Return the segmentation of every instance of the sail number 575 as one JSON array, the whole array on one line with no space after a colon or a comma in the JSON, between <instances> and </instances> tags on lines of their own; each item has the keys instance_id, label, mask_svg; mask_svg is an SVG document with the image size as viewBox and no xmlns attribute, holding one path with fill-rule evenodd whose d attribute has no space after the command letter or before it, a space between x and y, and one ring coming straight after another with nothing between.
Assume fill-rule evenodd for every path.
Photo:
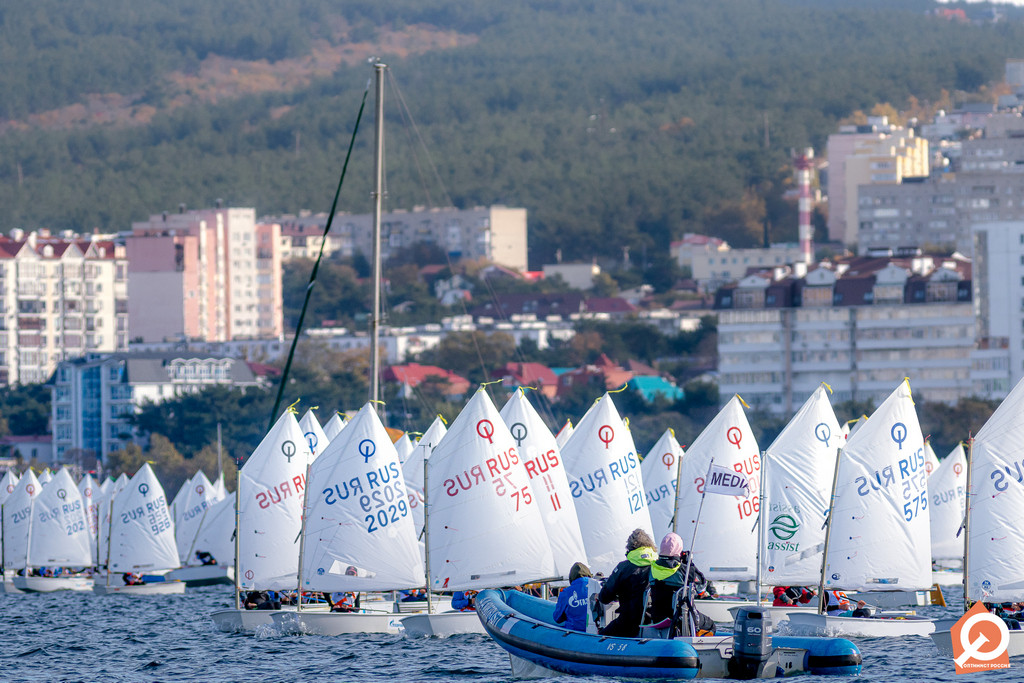
<instances>
[{"instance_id":1,"label":"sail number 575","mask_svg":"<svg viewBox=\"0 0 1024 683\"><path fill-rule=\"evenodd\" d=\"M905 503L903 507L904 515L907 522L911 521L927 508L927 496L926 492L922 492Z\"/></svg>"}]
</instances>

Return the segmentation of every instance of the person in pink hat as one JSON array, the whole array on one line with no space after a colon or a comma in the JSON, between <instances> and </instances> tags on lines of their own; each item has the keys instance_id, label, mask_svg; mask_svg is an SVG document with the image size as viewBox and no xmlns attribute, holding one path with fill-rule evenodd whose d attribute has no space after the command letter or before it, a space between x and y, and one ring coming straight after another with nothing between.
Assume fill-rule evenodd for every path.
<instances>
[{"instance_id":1,"label":"person in pink hat","mask_svg":"<svg viewBox=\"0 0 1024 683\"><path fill-rule=\"evenodd\" d=\"M659 556L650 567L650 574L647 616L647 624L671 623L676 613L675 597L678 590L688 583L702 590L708 583L702 572L691 562L687 568L688 558L681 537L674 533L668 533L660 543ZM714 621L694 609L690 601L697 632L688 635L712 635L715 629ZM677 629L681 625L673 623L673 630Z\"/></svg>"}]
</instances>

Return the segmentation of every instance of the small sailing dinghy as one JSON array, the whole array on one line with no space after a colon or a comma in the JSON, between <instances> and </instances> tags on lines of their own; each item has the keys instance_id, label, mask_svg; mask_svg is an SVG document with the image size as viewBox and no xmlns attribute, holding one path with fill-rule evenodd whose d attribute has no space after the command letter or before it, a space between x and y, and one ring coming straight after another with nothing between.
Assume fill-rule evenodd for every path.
<instances>
[{"instance_id":1,"label":"small sailing dinghy","mask_svg":"<svg viewBox=\"0 0 1024 683\"><path fill-rule=\"evenodd\" d=\"M928 486L931 503L931 524L932 558L940 568L944 564L959 564L963 557L964 539L958 537L966 508L966 455L962 444L958 444L928 478ZM963 584L963 572L954 567L932 570L932 580L936 585L957 586Z\"/></svg>"},{"instance_id":2,"label":"small sailing dinghy","mask_svg":"<svg viewBox=\"0 0 1024 683\"><path fill-rule=\"evenodd\" d=\"M222 553L217 561L217 555L197 545L198 535L203 523L212 509L221 499L219 489L210 482L200 469L187 484L188 488L175 512L175 538L178 550L180 566L167 574L167 579L182 581L189 586L197 586L223 584L233 584L233 553Z\"/></svg>"},{"instance_id":3,"label":"small sailing dinghy","mask_svg":"<svg viewBox=\"0 0 1024 683\"><path fill-rule=\"evenodd\" d=\"M970 442L966 473L967 505L963 531L964 535L963 560L965 592L965 605L974 602L998 603L1024 601L1024 583L1021 579L1021 567L1024 562L1024 473L1024 380L1016 385ZM1008 630L1007 651L1010 657L1024 656L1024 630ZM952 630L940 630L930 636L941 654L953 655ZM964 623L957 631L961 641L980 647L980 631Z\"/></svg>"},{"instance_id":4,"label":"small sailing dinghy","mask_svg":"<svg viewBox=\"0 0 1024 683\"><path fill-rule=\"evenodd\" d=\"M424 572L397 452L372 403L367 403L309 467L299 555L299 593L360 593L416 589L424 586ZM274 623L282 632L333 636L356 633L397 633L402 629L401 616L393 611L391 602L382 602L383 611L363 607L351 612L309 611L300 601L297 611L272 614Z\"/></svg>"},{"instance_id":5,"label":"small sailing dinghy","mask_svg":"<svg viewBox=\"0 0 1024 683\"><path fill-rule=\"evenodd\" d=\"M926 590L931 585L930 530L928 495L923 439L914 406L908 379L904 380L866 421L852 433L838 456L824 549L825 558L819 583L822 609L826 590L844 590L869 592ZM789 615L789 628L794 633L817 635L876 636L927 635L934 630L934 621L909 614L858 617L794 612Z\"/></svg>"},{"instance_id":6,"label":"small sailing dinghy","mask_svg":"<svg viewBox=\"0 0 1024 683\"><path fill-rule=\"evenodd\" d=\"M641 462L641 471L644 483L646 500L650 515L655 539L660 539L673 530L677 492L677 478L681 460L684 455L683 449L676 439L672 428L665 431Z\"/></svg>"},{"instance_id":7,"label":"small sailing dinghy","mask_svg":"<svg viewBox=\"0 0 1024 683\"><path fill-rule=\"evenodd\" d=\"M71 571L81 572L92 564L87 521L82 499L67 469L63 467L38 494L29 496L29 513L26 549L22 574L12 577L13 586L23 592L50 592L63 590L86 591L91 589L91 577Z\"/></svg>"},{"instance_id":8,"label":"small sailing dinghy","mask_svg":"<svg viewBox=\"0 0 1024 683\"><path fill-rule=\"evenodd\" d=\"M311 460L315 460L327 447L330 441L324 430L321 426L314 413L312 408L309 408L300 420L299 425L303 432L310 455Z\"/></svg>"},{"instance_id":9,"label":"small sailing dinghy","mask_svg":"<svg viewBox=\"0 0 1024 683\"><path fill-rule=\"evenodd\" d=\"M2 544L3 532L5 528L2 521L4 506L11 495L15 491L19 478L14 470L7 470L0 482L0 547ZM7 567L3 551L0 549L0 577L2 577L2 582L0 582L0 593L12 592L17 593L21 592L13 586L11 579L14 572Z\"/></svg>"},{"instance_id":10,"label":"small sailing dinghy","mask_svg":"<svg viewBox=\"0 0 1024 683\"><path fill-rule=\"evenodd\" d=\"M170 581L157 573L175 568L179 565L177 546L174 537L174 527L163 489L149 464L145 463L109 503L110 517L106 563L107 570L102 577L96 577L93 589L97 595L128 595L133 596L181 594L185 593L185 583L178 581ZM124 577L141 576L143 582L130 584L125 582Z\"/></svg>"},{"instance_id":11,"label":"small sailing dinghy","mask_svg":"<svg viewBox=\"0 0 1024 683\"><path fill-rule=\"evenodd\" d=\"M428 596L434 591L463 591L517 585L550 579L558 575L535 488L531 484L513 437L482 386L469 401L426 461L425 483L426 501L425 528L428 583ZM472 610L411 615L402 620L407 634L445 636L457 633L483 633L483 627Z\"/></svg>"},{"instance_id":12,"label":"small sailing dinghy","mask_svg":"<svg viewBox=\"0 0 1024 683\"><path fill-rule=\"evenodd\" d=\"M236 526L235 608L214 611L210 616L220 631L253 632L260 625L272 626L271 610L244 610L241 605L239 591L298 590L298 540L301 529L302 501L305 489L305 475L309 460L308 445L292 411L286 410L244 464L239 472L235 514Z\"/></svg>"}]
</instances>

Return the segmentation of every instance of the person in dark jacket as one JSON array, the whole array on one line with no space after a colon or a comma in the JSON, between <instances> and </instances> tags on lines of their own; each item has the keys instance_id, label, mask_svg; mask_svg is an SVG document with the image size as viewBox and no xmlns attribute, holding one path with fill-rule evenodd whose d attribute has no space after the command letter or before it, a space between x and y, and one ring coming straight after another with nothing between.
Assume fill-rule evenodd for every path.
<instances>
[{"instance_id":1,"label":"person in dark jacket","mask_svg":"<svg viewBox=\"0 0 1024 683\"><path fill-rule=\"evenodd\" d=\"M658 624L676 615L675 597L679 589L688 583L699 589L709 584L704 575L694 564L688 562L681 537L674 533L670 533L665 536L660 545L658 558L650 567L650 589L648 599L648 624ZM712 635L715 629L714 621L693 608L691 602L694 623L698 632L690 635ZM673 626L690 628L688 624L676 624Z\"/></svg>"},{"instance_id":2,"label":"person in dark jacket","mask_svg":"<svg viewBox=\"0 0 1024 683\"><path fill-rule=\"evenodd\" d=\"M570 568L569 577L570 585L559 592L554 614L554 619L556 623L566 622L566 628L584 633L587 629L589 588L590 579L592 575L588 567L581 562L577 562Z\"/></svg>"},{"instance_id":3,"label":"person in dark jacket","mask_svg":"<svg viewBox=\"0 0 1024 683\"><path fill-rule=\"evenodd\" d=\"M626 559L619 563L605 582L598 596L600 603L607 604L617 600L619 605L617 617L600 631L601 635L631 637L638 637L643 610L644 595L647 587L650 567L656 558L655 543L643 529L636 529L630 534L626 544Z\"/></svg>"},{"instance_id":4,"label":"person in dark jacket","mask_svg":"<svg viewBox=\"0 0 1024 683\"><path fill-rule=\"evenodd\" d=\"M796 586L775 586L773 590L774 599L773 606L792 606L798 603L803 604L809 603L816 595L814 591L804 587Z\"/></svg>"}]
</instances>

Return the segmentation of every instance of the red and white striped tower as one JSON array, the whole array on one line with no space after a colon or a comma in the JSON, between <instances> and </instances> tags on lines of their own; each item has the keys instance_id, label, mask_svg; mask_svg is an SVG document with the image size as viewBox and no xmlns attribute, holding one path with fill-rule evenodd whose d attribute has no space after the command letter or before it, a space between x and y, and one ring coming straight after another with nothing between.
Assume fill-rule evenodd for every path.
<instances>
[{"instance_id":1,"label":"red and white striped tower","mask_svg":"<svg viewBox=\"0 0 1024 683\"><path fill-rule=\"evenodd\" d=\"M811 221L812 204L811 185L811 178L814 152L812 148L805 148L801 153L795 156L794 162L799 193L798 206L799 213L798 226L799 241L804 263L811 265L814 259L813 240L813 229Z\"/></svg>"}]
</instances>

